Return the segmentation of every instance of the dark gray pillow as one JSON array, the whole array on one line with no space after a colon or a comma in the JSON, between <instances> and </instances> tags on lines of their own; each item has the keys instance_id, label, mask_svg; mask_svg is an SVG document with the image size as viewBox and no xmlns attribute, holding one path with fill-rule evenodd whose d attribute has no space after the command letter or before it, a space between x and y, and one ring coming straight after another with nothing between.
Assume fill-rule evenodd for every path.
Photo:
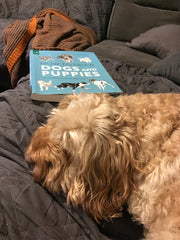
<instances>
[{"instance_id":1,"label":"dark gray pillow","mask_svg":"<svg viewBox=\"0 0 180 240\"><path fill-rule=\"evenodd\" d=\"M160 76L167 78L171 80L179 85L180 85L180 52L177 53L159 61L155 63L149 68L148 67L148 72L155 75Z\"/></svg>"},{"instance_id":2,"label":"dark gray pillow","mask_svg":"<svg viewBox=\"0 0 180 240\"><path fill-rule=\"evenodd\" d=\"M140 34L152 28L167 24L180 24L180 11L174 9L180 9L178 8L180 0L139 0L115 0L108 27L107 38L113 40L127 41L129 42Z\"/></svg>"},{"instance_id":3,"label":"dark gray pillow","mask_svg":"<svg viewBox=\"0 0 180 240\"><path fill-rule=\"evenodd\" d=\"M169 25L164 25L159 27L155 27L141 34L137 37L132 40L130 44L128 44L129 46L142 51L154 54L161 58L164 58L173 54L179 51L180 51L180 25L174 24L167 24Z\"/></svg>"}]
</instances>

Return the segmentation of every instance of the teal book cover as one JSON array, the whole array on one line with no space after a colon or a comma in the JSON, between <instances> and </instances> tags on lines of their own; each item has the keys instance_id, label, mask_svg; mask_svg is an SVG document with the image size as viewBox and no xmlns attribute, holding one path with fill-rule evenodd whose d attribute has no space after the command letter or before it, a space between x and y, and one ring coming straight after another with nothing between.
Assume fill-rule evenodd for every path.
<instances>
[{"instance_id":1,"label":"teal book cover","mask_svg":"<svg viewBox=\"0 0 180 240\"><path fill-rule=\"evenodd\" d=\"M57 101L62 98L63 95L76 93L77 94L82 92L87 93L118 93L122 92L121 90L106 70L97 57L93 52L75 51L68 51L46 50L30 50L30 80L32 91L32 99L38 100Z\"/></svg>"}]
</instances>

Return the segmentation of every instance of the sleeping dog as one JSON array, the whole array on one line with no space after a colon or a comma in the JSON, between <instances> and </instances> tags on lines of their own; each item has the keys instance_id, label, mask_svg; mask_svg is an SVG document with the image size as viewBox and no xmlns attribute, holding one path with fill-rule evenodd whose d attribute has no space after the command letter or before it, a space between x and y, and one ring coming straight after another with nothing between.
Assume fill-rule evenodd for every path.
<instances>
[{"instance_id":1,"label":"sleeping dog","mask_svg":"<svg viewBox=\"0 0 180 240\"><path fill-rule=\"evenodd\" d=\"M80 205L86 213L93 217L97 222L103 219L108 219L121 216L122 206L127 202L129 211L133 216L134 220L138 221L145 226L145 240L180 240L180 234L180 94L171 94L138 94L127 96L119 96L115 98L105 94L83 94L66 96L59 104L58 108L53 109L46 125L41 126L35 133L25 154L26 161L34 167L32 173L35 180L51 191L58 193L62 190L67 194L67 202L76 206Z\"/></svg>"}]
</instances>

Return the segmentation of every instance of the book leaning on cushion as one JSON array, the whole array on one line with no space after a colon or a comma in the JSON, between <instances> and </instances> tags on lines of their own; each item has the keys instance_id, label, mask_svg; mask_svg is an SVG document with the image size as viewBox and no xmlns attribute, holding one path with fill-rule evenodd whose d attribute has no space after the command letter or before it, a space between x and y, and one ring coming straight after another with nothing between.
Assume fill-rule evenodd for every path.
<instances>
[{"instance_id":1,"label":"book leaning on cushion","mask_svg":"<svg viewBox=\"0 0 180 240\"><path fill-rule=\"evenodd\" d=\"M118 93L122 92L118 86L108 73L97 57L93 52L75 51L42 50L30 50L30 82L32 90L31 98L35 100L46 101L50 101L57 102L61 100L64 95L76 93L77 94L82 92L87 93Z\"/></svg>"}]
</instances>

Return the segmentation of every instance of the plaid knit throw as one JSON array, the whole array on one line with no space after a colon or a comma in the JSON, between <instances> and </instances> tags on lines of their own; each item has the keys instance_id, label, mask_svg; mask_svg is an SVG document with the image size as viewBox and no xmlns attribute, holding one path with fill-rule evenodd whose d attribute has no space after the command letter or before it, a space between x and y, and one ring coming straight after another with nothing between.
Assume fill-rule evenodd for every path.
<instances>
[{"instance_id":1,"label":"plaid knit throw","mask_svg":"<svg viewBox=\"0 0 180 240\"><path fill-rule=\"evenodd\" d=\"M42 49L47 50L54 50L81 51L95 44L97 40L96 35L93 30L89 28L78 23L61 11L56 9L46 9L39 12L39 13L29 20L17 20L12 24L11 24L4 30L3 35L6 45L3 52L7 65L10 74L12 87L16 87L18 81L23 75L24 70L23 67L24 54L30 40L33 38L32 48L38 50Z\"/></svg>"}]
</instances>

